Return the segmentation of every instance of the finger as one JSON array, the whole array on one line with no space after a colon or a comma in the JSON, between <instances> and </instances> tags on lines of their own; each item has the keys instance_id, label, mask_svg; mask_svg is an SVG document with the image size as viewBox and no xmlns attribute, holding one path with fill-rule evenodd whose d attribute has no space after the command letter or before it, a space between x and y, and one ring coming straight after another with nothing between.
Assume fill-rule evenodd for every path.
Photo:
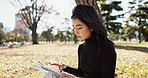
<instances>
[{"instance_id":1,"label":"finger","mask_svg":"<svg viewBox=\"0 0 148 78\"><path fill-rule=\"evenodd\" d=\"M59 78L63 78L60 76L55 74L56 77Z\"/></svg>"},{"instance_id":2,"label":"finger","mask_svg":"<svg viewBox=\"0 0 148 78\"><path fill-rule=\"evenodd\" d=\"M49 65L55 65L59 66L60 65L56 63L53 63Z\"/></svg>"},{"instance_id":3,"label":"finger","mask_svg":"<svg viewBox=\"0 0 148 78\"><path fill-rule=\"evenodd\" d=\"M49 62L48 62L48 64L53 64Z\"/></svg>"},{"instance_id":4,"label":"finger","mask_svg":"<svg viewBox=\"0 0 148 78\"><path fill-rule=\"evenodd\" d=\"M72 76L70 74L62 72L61 74L67 77Z\"/></svg>"}]
</instances>

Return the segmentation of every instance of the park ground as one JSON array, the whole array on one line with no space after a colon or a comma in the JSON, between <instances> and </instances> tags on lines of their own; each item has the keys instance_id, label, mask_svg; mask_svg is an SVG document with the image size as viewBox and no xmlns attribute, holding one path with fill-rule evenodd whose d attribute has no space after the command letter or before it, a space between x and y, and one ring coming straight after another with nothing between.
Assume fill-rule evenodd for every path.
<instances>
[{"instance_id":1,"label":"park ground","mask_svg":"<svg viewBox=\"0 0 148 78\"><path fill-rule=\"evenodd\" d=\"M43 43L35 45L31 45L23 46L15 48L7 49L0 49L0 78L40 78L46 73L32 68L33 65L37 64L37 61L40 61L46 64L49 62L63 62L70 66L75 67L77 67L77 49L79 44L74 44L71 42L64 44L66 43L60 43L56 42L58 43ZM116 69L117 78L148 78L148 43L144 42L140 43L136 42L115 42L114 41L117 54L117 58Z\"/></svg>"}]
</instances>

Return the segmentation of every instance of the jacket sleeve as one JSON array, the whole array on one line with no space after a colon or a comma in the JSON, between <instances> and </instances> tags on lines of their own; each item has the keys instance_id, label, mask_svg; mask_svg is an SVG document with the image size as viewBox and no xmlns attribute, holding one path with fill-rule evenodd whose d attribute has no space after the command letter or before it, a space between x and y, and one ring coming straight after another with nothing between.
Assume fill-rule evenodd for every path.
<instances>
[{"instance_id":1,"label":"jacket sleeve","mask_svg":"<svg viewBox=\"0 0 148 78\"><path fill-rule=\"evenodd\" d=\"M101 65L101 78L114 78L116 63L116 53L113 45L105 47L104 47L102 52L101 55L100 61Z\"/></svg>"},{"instance_id":2,"label":"jacket sleeve","mask_svg":"<svg viewBox=\"0 0 148 78\"><path fill-rule=\"evenodd\" d=\"M65 69L61 69L66 72L74 75L75 76L80 77L84 77L84 74L80 67L80 54L81 44L78 49L78 68L74 68L67 66Z\"/></svg>"}]
</instances>

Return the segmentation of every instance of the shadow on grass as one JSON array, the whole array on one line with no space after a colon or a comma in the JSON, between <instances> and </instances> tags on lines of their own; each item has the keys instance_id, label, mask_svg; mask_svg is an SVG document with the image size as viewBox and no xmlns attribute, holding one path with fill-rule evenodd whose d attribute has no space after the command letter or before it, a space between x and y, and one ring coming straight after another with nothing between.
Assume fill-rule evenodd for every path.
<instances>
[{"instance_id":1,"label":"shadow on grass","mask_svg":"<svg viewBox=\"0 0 148 78\"><path fill-rule=\"evenodd\" d=\"M6 53L2 52L1 54L0 52L0 55L5 56L42 56L46 58L51 57L69 57L69 55L49 55L45 54L47 55L43 54L42 55L40 54L14 54ZM72 57L71 55L70 57Z\"/></svg>"},{"instance_id":2,"label":"shadow on grass","mask_svg":"<svg viewBox=\"0 0 148 78\"><path fill-rule=\"evenodd\" d=\"M5 56L36 56L34 55L38 56L41 54L14 54L4 53L0 53L0 55Z\"/></svg>"},{"instance_id":3,"label":"shadow on grass","mask_svg":"<svg viewBox=\"0 0 148 78\"><path fill-rule=\"evenodd\" d=\"M133 50L139 51L142 52L148 53L148 48L146 47L139 47L127 46L115 45L115 48L120 49Z\"/></svg>"}]
</instances>

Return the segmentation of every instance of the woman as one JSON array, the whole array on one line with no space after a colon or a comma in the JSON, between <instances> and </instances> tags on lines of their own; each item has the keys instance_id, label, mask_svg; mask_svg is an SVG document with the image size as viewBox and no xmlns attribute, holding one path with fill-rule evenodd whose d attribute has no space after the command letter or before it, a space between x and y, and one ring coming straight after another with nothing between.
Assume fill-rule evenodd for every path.
<instances>
[{"instance_id":1,"label":"woman","mask_svg":"<svg viewBox=\"0 0 148 78\"><path fill-rule=\"evenodd\" d=\"M100 18L93 7L86 5L77 5L74 9L72 13L74 14L71 16L74 29L75 35L81 40L85 40L85 42L84 43L79 45L78 52L78 68L74 68L67 66L64 64L51 64L53 65L57 65L64 71L73 75L77 77L90 78L114 78L115 69L116 61L116 53L113 45L114 45L112 41L110 41L107 37L107 32L105 29L103 24L99 18ZM69 77L71 76L69 75L63 74Z\"/></svg>"}]
</instances>

